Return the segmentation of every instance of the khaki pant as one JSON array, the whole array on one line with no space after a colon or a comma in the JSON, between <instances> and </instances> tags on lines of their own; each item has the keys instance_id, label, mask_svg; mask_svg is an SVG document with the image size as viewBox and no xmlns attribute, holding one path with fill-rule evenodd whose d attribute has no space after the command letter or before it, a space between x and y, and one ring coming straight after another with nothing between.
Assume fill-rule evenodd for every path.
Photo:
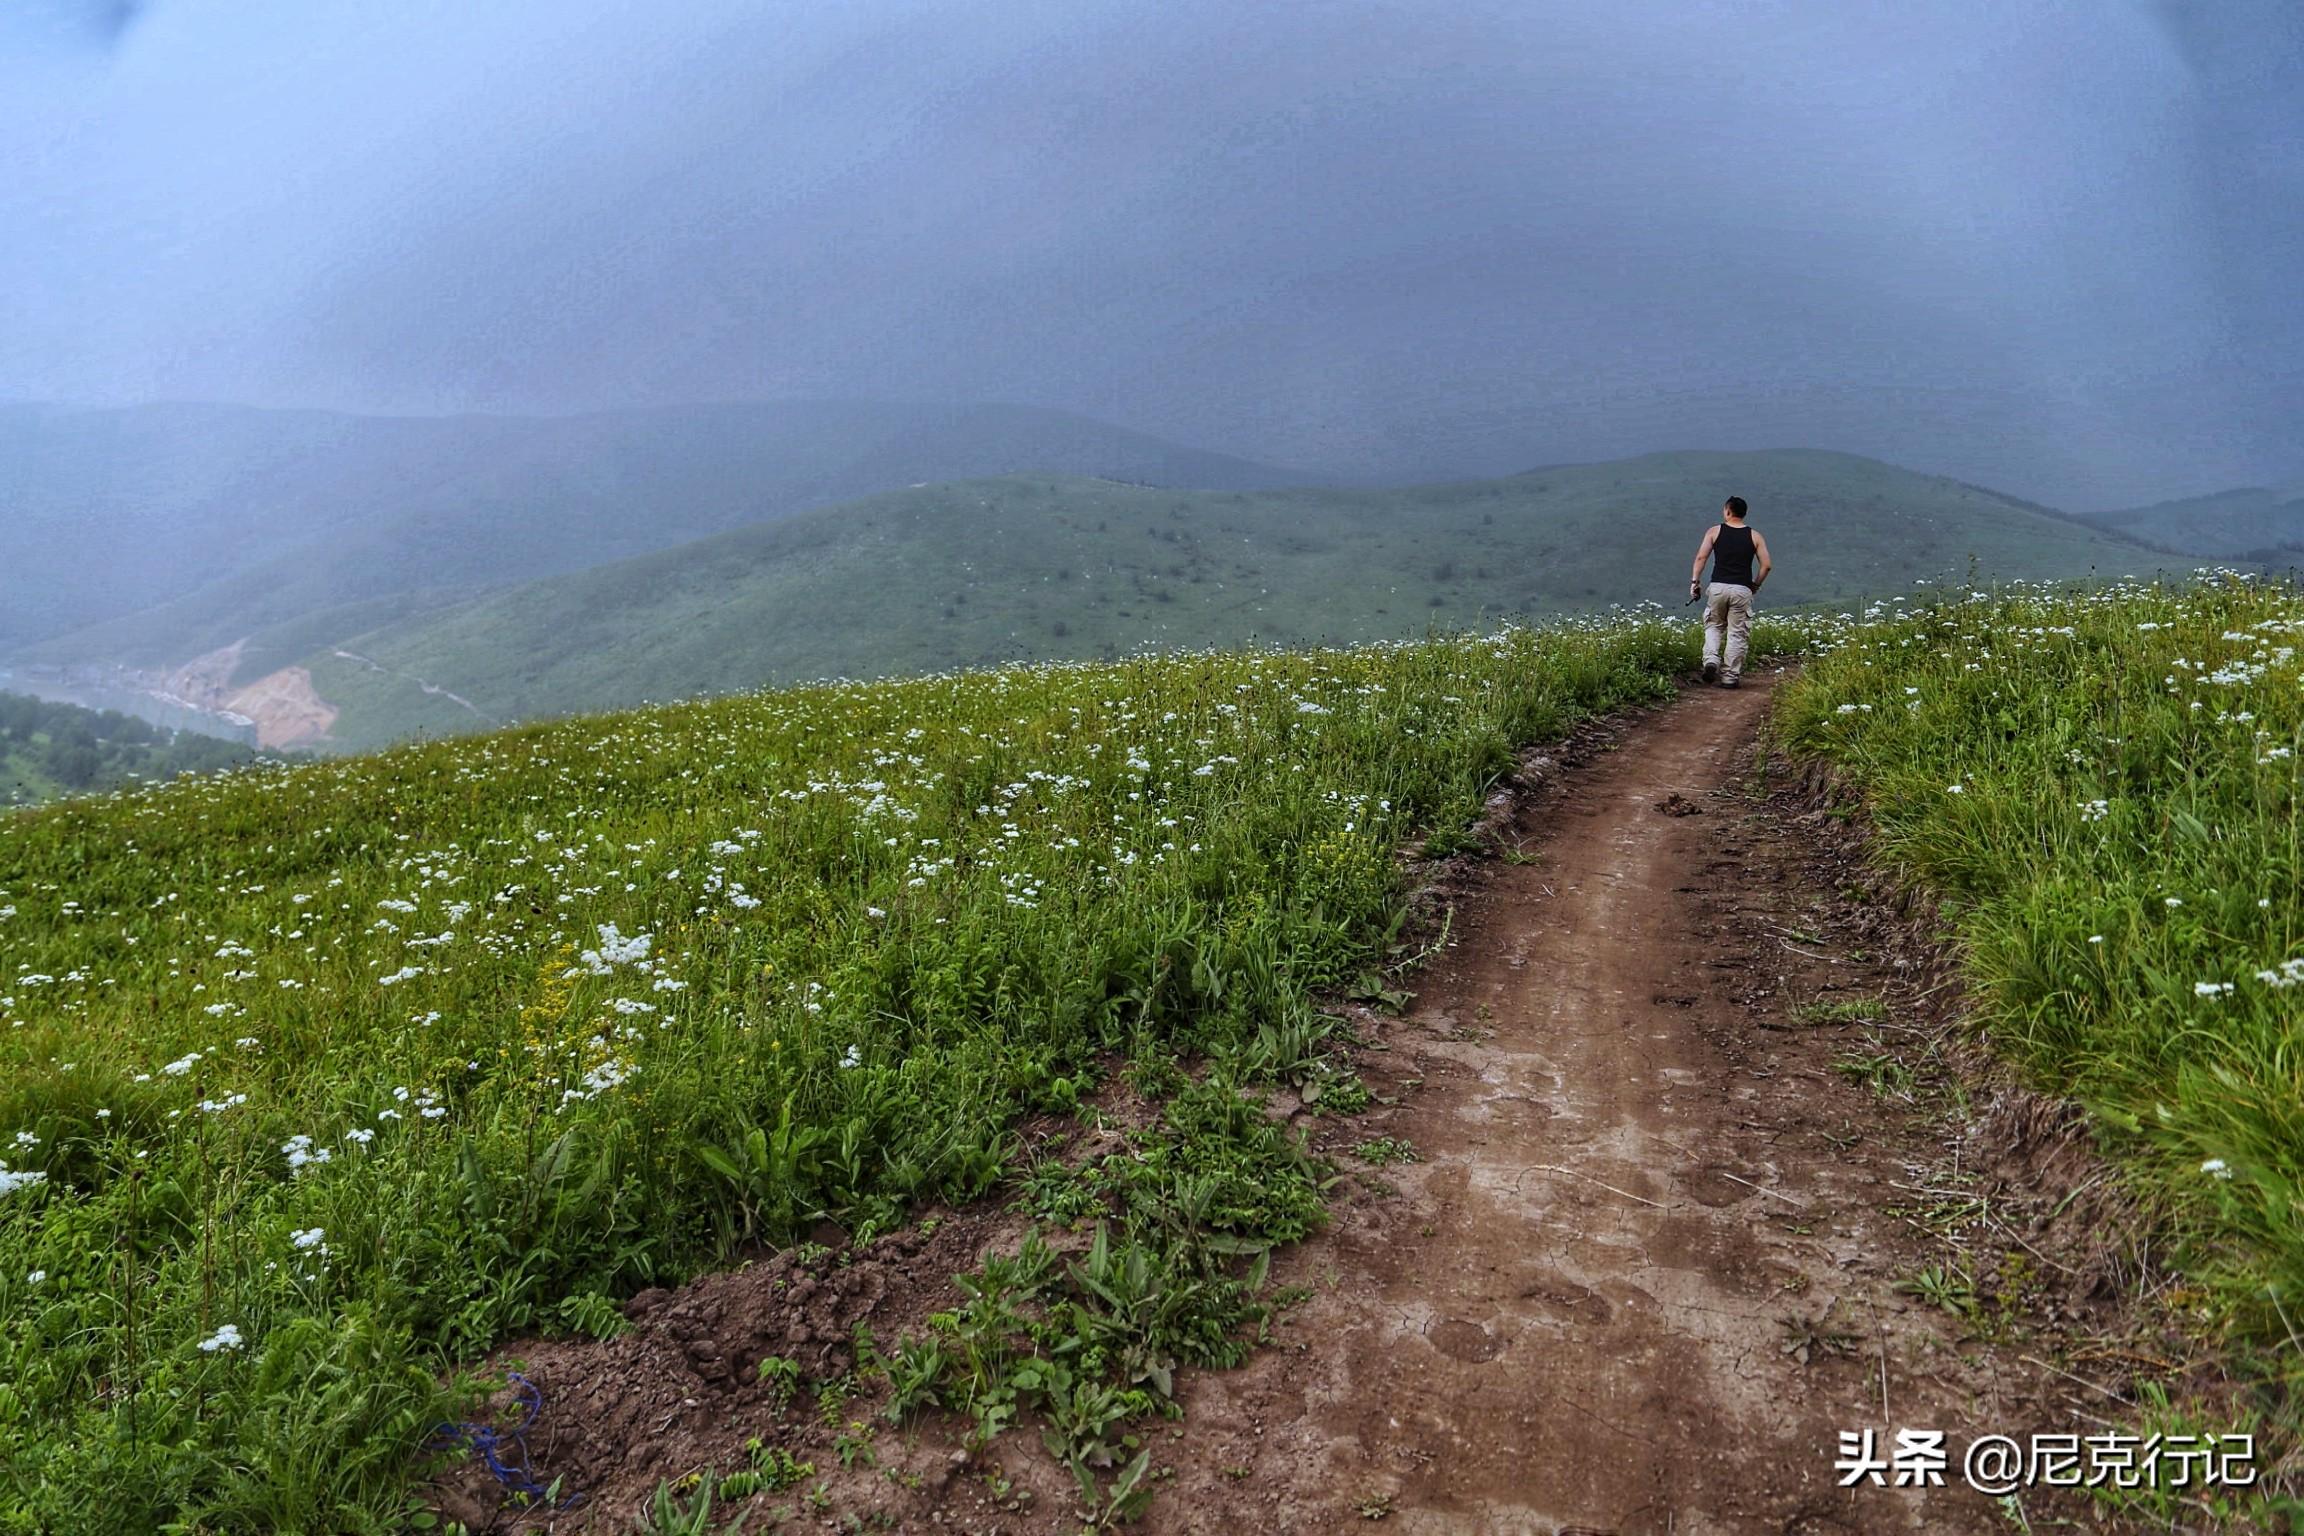
<instances>
[{"instance_id":1,"label":"khaki pant","mask_svg":"<svg viewBox=\"0 0 2304 1536\"><path fill-rule=\"evenodd\" d=\"M1722 681L1734 682L1739 678L1746 655L1753 600L1752 588L1743 585L1713 582L1706 588L1703 659L1707 663L1720 663Z\"/></svg>"}]
</instances>

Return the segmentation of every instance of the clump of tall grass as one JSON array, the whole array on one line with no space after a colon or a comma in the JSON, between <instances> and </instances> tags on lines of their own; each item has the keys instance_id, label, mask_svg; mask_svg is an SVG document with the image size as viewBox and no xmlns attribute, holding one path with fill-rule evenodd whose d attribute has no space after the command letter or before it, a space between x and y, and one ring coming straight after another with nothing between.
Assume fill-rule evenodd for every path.
<instances>
[{"instance_id":1,"label":"clump of tall grass","mask_svg":"<svg viewBox=\"0 0 2304 1536\"><path fill-rule=\"evenodd\" d=\"M2304 752L2304 601L2293 588L2220 575L2177 589L2123 584L2084 594L2018 590L1973 595L1854 629L1782 696L1780 722L1791 746L1832 759L1866 792L1887 856L1942 894L1963 946L1989 1038L2044 1086L2084 1102L2184 1241L2185 1265L2213 1294L2237 1364L2268 1382L2304 1382L2304 833L2298 821L2299 754Z\"/></svg>"}]
</instances>

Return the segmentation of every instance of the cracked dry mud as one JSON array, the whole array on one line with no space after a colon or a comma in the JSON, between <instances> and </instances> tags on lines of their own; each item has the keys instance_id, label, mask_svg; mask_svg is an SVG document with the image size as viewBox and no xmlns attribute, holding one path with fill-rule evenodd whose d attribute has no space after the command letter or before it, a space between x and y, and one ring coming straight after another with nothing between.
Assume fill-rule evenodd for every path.
<instances>
[{"instance_id":1,"label":"cracked dry mud","mask_svg":"<svg viewBox=\"0 0 2304 1536\"><path fill-rule=\"evenodd\" d=\"M1580 732L1573 763L1492 804L1491 831L1520 858L1452 861L1428 910L1449 909L1446 946L1410 980L1416 999L1397 1019L1361 1012L1357 1064L1380 1106L1343 1120L1280 1104L1347 1171L1330 1230L1278 1257L1273 1280L1308 1291L1243 1368L1186 1377L1184 1421L1144 1429L1163 1477L1143 1528L1157 1535L1368 1530L1566 1536L2010 1531L2008 1517L1957 1479L1937 1489L1838 1488L1833 1465L1842 1429L1942 1428L1955 1452L1975 1433L2089 1430L2090 1401L2008 1345L1984 1346L1895 1287L1945 1251L1894 1213L1947 1157L1946 1130L1833 1070L1865 1033L1811 1006L1867 999L1908 1028L1946 1009L1947 958L1879 908L1835 887L1856 868L1845 833L1791 793L1757 794L1754 751L1777 674L1761 670L1740 691L1709 690ZM812 1372L858 1322L887 1340L956 1296L949 1275L1018 1237L1021 1218L984 1208L862 1253L820 1319L775 1285L782 1259L634 1301L635 1331L606 1344L562 1340L513 1348L556 1405L532 1438L541 1471L589 1492L561 1517L508 1511L473 1467L452 1475L442 1503L481 1530L623 1528L659 1480L738 1463L748 1434L793 1442L828 1476L829 1506L777 1528L1076 1532L1069 1481L1021 1429L971 1457L949 1415L879 1438L878 1469L839 1467L823 1430L781 1428L744 1363L801 1339ZM1989 1134L1958 1126L1971 1155L1998 1157L1994 1188L2051 1199L2087 1171L2076 1135ZM2015 1239L2058 1273L2064 1320L2119 1304L2069 1235L2091 1212L2064 1200L2065 1222ZM1421 1161L1374 1168L1352 1152L1374 1137L1409 1142ZM2064 1530L2122 1528L2070 1506Z\"/></svg>"}]
</instances>

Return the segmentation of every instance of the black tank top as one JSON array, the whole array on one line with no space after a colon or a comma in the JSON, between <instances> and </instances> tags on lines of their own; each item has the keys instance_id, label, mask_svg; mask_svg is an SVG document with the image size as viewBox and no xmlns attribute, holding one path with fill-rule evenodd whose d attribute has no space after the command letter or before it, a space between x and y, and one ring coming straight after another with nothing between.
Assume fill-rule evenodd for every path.
<instances>
[{"instance_id":1,"label":"black tank top","mask_svg":"<svg viewBox=\"0 0 2304 1536\"><path fill-rule=\"evenodd\" d=\"M1713 548L1712 582L1751 586L1753 577L1754 535L1750 526L1736 527L1724 523L1720 526Z\"/></svg>"}]
</instances>

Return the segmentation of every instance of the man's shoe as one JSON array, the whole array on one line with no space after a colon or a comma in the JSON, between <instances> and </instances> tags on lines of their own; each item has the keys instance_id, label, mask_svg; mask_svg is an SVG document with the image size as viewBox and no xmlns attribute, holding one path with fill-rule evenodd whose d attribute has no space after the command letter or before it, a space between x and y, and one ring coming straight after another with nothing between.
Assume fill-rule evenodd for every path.
<instances>
[{"instance_id":1,"label":"man's shoe","mask_svg":"<svg viewBox=\"0 0 2304 1536\"><path fill-rule=\"evenodd\" d=\"M1733 689L1740 686L1739 679L1732 677L1722 679L1721 684L1722 687Z\"/></svg>"},{"instance_id":2,"label":"man's shoe","mask_svg":"<svg viewBox=\"0 0 2304 1536\"><path fill-rule=\"evenodd\" d=\"M1707 661L1703 664L1702 671L1703 682L1712 683L1717 681L1719 677L1719 665L1715 662Z\"/></svg>"}]
</instances>

